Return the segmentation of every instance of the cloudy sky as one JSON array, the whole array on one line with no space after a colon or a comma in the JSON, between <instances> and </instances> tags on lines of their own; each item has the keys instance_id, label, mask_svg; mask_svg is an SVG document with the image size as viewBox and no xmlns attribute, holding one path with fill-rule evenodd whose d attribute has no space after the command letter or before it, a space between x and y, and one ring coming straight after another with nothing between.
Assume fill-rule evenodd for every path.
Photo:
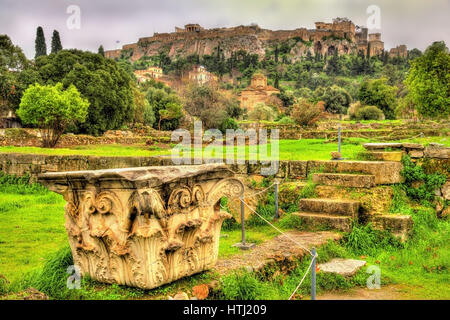
<instances>
[{"instance_id":1,"label":"cloudy sky","mask_svg":"<svg viewBox=\"0 0 450 320\"><path fill-rule=\"evenodd\" d=\"M330 22L333 17L347 17L359 25L366 25L369 15L366 10L371 4L380 7L381 30L372 29L368 32L381 32L386 49L404 43L410 48L416 47L422 50L434 41L443 40L450 46L450 0L125 0L0 0L0 34L7 33L15 43L21 47L29 58L34 57L34 42L37 25L43 26L49 49L51 36L54 29L60 31L63 48L76 48L95 51L101 43L106 50L117 48L123 44L136 42L139 37L149 36L156 32L174 32L174 26L182 26L188 23L198 23L207 28L220 27L227 27L257 23L260 27L274 30L281 29L294 29L300 27L314 28L314 21ZM80 9L80 19L76 20L76 11L70 10L74 4ZM78 29L76 22L81 22Z\"/></svg>"}]
</instances>

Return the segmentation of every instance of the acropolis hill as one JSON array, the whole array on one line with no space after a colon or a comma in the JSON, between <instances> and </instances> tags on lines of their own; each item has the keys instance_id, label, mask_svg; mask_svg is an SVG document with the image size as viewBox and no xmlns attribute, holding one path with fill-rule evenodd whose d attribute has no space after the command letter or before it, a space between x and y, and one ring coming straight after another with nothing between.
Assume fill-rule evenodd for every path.
<instances>
[{"instance_id":1,"label":"acropolis hill","mask_svg":"<svg viewBox=\"0 0 450 320\"><path fill-rule=\"evenodd\" d=\"M368 28L357 26L351 21L346 18L335 18L332 23L316 22L315 29L298 28L294 30L273 30L263 29L256 25L223 28L205 29L197 24L189 24L182 28L175 27L175 33L155 33L150 37L140 38L137 43L124 45L121 49L105 51L106 57L113 58L119 57L123 54L134 62L144 56L153 56L165 51L170 58L178 56L184 57L192 54L209 55L213 53L219 44L226 58L230 56L232 52L241 50L264 56L266 48L271 48L274 44L287 41L291 48L290 54L294 61L300 59L309 52L313 55L317 53L331 55L337 50L338 54L356 54L361 51L371 56L381 54L384 50L384 44L381 40L381 33L368 34ZM390 55L406 57L407 49L404 44L390 50Z\"/></svg>"}]
</instances>

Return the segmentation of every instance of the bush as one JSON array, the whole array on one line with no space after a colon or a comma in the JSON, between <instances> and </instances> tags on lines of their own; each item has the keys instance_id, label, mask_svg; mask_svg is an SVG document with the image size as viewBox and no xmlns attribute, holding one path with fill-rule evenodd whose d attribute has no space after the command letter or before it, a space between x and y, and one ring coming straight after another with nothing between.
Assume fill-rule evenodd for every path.
<instances>
[{"instance_id":1,"label":"bush","mask_svg":"<svg viewBox=\"0 0 450 320\"><path fill-rule=\"evenodd\" d=\"M263 103L259 103L248 113L248 117L250 120L261 121L272 121L276 118L277 114L276 113L272 108L268 106Z\"/></svg>"},{"instance_id":2,"label":"bush","mask_svg":"<svg viewBox=\"0 0 450 320\"><path fill-rule=\"evenodd\" d=\"M278 124L282 124L284 125L291 124L295 124L295 121L289 117L287 116L285 116L281 118L278 122Z\"/></svg>"},{"instance_id":3,"label":"bush","mask_svg":"<svg viewBox=\"0 0 450 320\"><path fill-rule=\"evenodd\" d=\"M401 173L405 179L403 186L406 193L409 197L422 203L423 204L427 204L435 200L435 190L441 188L445 184L446 180L446 176L440 173L426 174L421 166L414 164L411 160L409 156L405 156L402 158L403 168Z\"/></svg>"},{"instance_id":4,"label":"bush","mask_svg":"<svg viewBox=\"0 0 450 320\"><path fill-rule=\"evenodd\" d=\"M356 102L351 104L347 111L347 113L350 118L350 120L356 120L356 115L357 113L363 106L360 101L358 101Z\"/></svg>"},{"instance_id":5,"label":"bush","mask_svg":"<svg viewBox=\"0 0 450 320\"><path fill-rule=\"evenodd\" d=\"M225 121L224 120L220 126L220 131L225 134L227 129L231 129L235 130L239 128L239 126L235 119L231 118L227 118Z\"/></svg>"},{"instance_id":6,"label":"bush","mask_svg":"<svg viewBox=\"0 0 450 320\"><path fill-rule=\"evenodd\" d=\"M296 123L302 126L307 126L311 125L317 121L318 121L324 110L317 104L311 103L305 100L301 100L301 101L293 106L292 114L291 115Z\"/></svg>"},{"instance_id":7,"label":"bush","mask_svg":"<svg viewBox=\"0 0 450 320\"><path fill-rule=\"evenodd\" d=\"M367 106L360 108L356 113L356 119L359 120L382 120L384 119L384 115L382 111L378 108L374 106Z\"/></svg>"}]
</instances>

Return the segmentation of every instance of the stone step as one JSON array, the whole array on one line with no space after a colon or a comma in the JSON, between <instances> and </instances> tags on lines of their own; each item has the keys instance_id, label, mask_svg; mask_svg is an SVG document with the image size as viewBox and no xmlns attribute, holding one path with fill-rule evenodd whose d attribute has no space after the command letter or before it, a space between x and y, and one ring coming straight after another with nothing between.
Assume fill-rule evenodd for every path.
<instances>
[{"instance_id":1,"label":"stone step","mask_svg":"<svg viewBox=\"0 0 450 320\"><path fill-rule=\"evenodd\" d=\"M339 230L341 231L348 232L351 230L351 226L352 218L347 216L339 216L333 215L319 214L315 212L295 212L291 214L302 219L308 226L315 227L324 226Z\"/></svg>"},{"instance_id":2,"label":"stone step","mask_svg":"<svg viewBox=\"0 0 450 320\"><path fill-rule=\"evenodd\" d=\"M306 212L313 212L317 214L335 215L346 216L357 218L360 205L358 201L351 200L329 199L301 199L299 202L299 210Z\"/></svg>"},{"instance_id":3,"label":"stone step","mask_svg":"<svg viewBox=\"0 0 450 320\"><path fill-rule=\"evenodd\" d=\"M403 151L389 151L391 152L383 151L370 151L365 153L365 155L373 160L382 161L395 161L399 162L401 161L404 154L407 154Z\"/></svg>"},{"instance_id":4,"label":"stone step","mask_svg":"<svg viewBox=\"0 0 450 320\"><path fill-rule=\"evenodd\" d=\"M336 186L351 187L370 188L375 186L376 179L374 175L360 174L333 173L314 173L311 180L315 183Z\"/></svg>"},{"instance_id":5,"label":"stone step","mask_svg":"<svg viewBox=\"0 0 450 320\"><path fill-rule=\"evenodd\" d=\"M365 143L364 145L363 143L363 147L368 150L376 150L395 149L402 149L403 145L402 143Z\"/></svg>"}]
</instances>

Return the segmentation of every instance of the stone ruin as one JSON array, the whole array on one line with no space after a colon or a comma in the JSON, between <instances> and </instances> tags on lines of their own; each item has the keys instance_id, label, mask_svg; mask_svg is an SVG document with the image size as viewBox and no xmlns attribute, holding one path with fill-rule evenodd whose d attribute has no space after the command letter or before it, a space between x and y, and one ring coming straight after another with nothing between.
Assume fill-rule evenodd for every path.
<instances>
[{"instance_id":1,"label":"stone ruin","mask_svg":"<svg viewBox=\"0 0 450 320\"><path fill-rule=\"evenodd\" d=\"M220 230L223 221L230 216L227 212L220 210L220 198L225 197L232 198L242 196L244 189L243 184L233 176L233 172L222 165L200 165L198 166L171 166L46 173L39 176L38 181L49 187L52 191L62 194L67 203L65 207L65 224L75 265L79 267L82 274L89 274L93 279L104 282L150 289L199 272L212 268L217 262Z\"/></svg>"}]
</instances>

